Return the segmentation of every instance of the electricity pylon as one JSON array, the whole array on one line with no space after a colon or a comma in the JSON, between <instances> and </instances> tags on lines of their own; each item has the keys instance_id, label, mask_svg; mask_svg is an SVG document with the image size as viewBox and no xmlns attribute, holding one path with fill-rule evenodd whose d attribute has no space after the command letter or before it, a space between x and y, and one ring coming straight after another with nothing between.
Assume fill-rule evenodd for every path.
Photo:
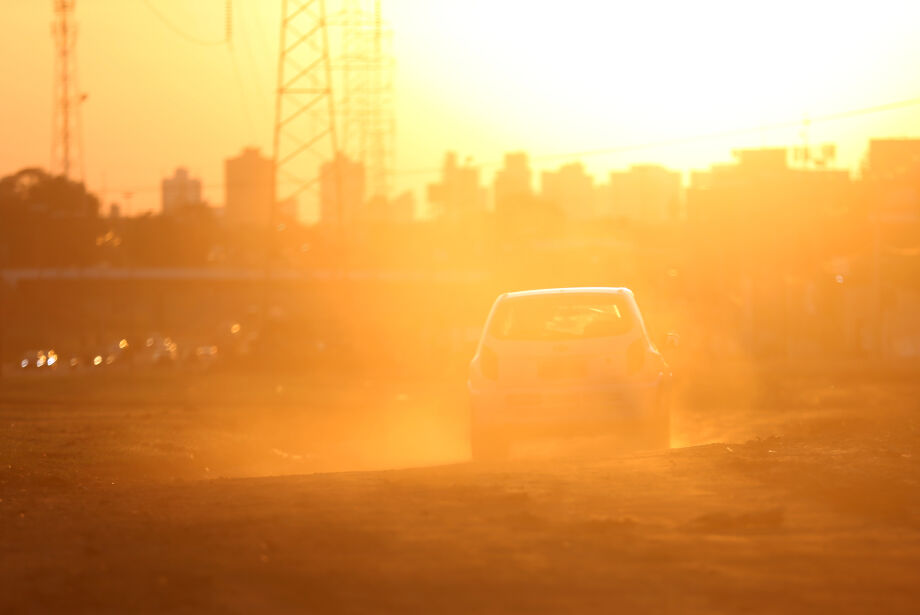
<instances>
[{"instance_id":1,"label":"electricity pylon","mask_svg":"<svg viewBox=\"0 0 920 615\"><path fill-rule=\"evenodd\" d=\"M393 110L393 62L391 50L392 31L383 24L380 0L345 0L342 11L336 17L335 25L340 26L341 53L334 58L334 67L341 84L341 97L339 101L343 154L363 164L367 173L368 196L388 198L394 157L395 118Z\"/></svg>"},{"instance_id":2,"label":"electricity pylon","mask_svg":"<svg viewBox=\"0 0 920 615\"><path fill-rule=\"evenodd\" d=\"M70 179L72 171L77 171L81 182L84 176L80 106L85 96L78 91L75 50L76 38L76 27L73 21L75 0L53 0L54 18L52 25L52 35L55 45L54 88L52 118L52 170Z\"/></svg>"},{"instance_id":3,"label":"electricity pylon","mask_svg":"<svg viewBox=\"0 0 920 615\"><path fill-rule=\"evenodd\" d=\"M321 164L334 158L338 148L326 9L324 0L282 0L282 9L273 144L274 178L274 194L271 224L275 224L277 207L292 207L298 198L310 190L314 193L319 181L318 169Z\"/></svg>"}]
</instances>

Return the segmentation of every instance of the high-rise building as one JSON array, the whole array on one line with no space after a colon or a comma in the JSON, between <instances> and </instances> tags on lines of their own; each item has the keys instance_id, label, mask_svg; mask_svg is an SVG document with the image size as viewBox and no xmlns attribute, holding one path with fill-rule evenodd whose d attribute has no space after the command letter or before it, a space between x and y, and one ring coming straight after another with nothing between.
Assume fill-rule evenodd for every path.
<instances>
[{"instance_id":1,"label":"high-rise building","mask_svg":"<svg viewBox=\"0 0 920 615\"><path fill-rule=\"evenodd\" d=\"M428 184L428 202L436 206L438 214L451 218L461 218L467 215L480 212L485 209L486 193L479 183L479 172L477 168L468 164L458 164L456 152L448 152L445 156L440 183Z\"/></svg>"},{"instance_id":2,"label":"high-rise building","mask_svg":"<svg viewBox=\"0 0 920 615\"><path fill-rule=\"evenodd\" d=\"M920 139L871 139L863 171L864 177L875 179L887 179L920 174Z\"/></svg>"},{"instance_id":3,"label":"high-rise building","mask_svg":"<svg viewBox=\"0 0 920 615\"><path fill-rule=\"evenodd\" d=\"M847 170L827 168L803 169L789 166L787 148L734 149L735 164L713 164L708 171L695 171L691 173L691 181L686 193L686 216L694 223L709 223L726 230L734 225L747 227L752 234L767 236L767 225L779 224L789 233L794 225L805 233L810 228L813 233L822 223L819 217L830 211L844 210L850 207L853 196L852 183Z\"/></svg>"},{"instance_id":4,"label":"high-rise building","mask_svg":"<svg viewBox=\"0 0 920 615\"><path fill-rule=\"evenodd\" d=\"M225 204L224 219L228 225L266 225L270 224L272 203L274 196L274 168L272 160L261 155L258 148L245 148L238 157L225 159Z\"/></svg>"},{"instance_id":5,"label":"high-rise building","mask_svg":"<svg viewBox=\"0 0 920 615\"><path fill-rule=\"evenodd\" d=\"M176 169L172 178L164 178L161 183L161 198L162 210L163 214L169 214L184 206L201 204L202 200L200 180L190 177L186 169L181 167Z\"/></svg>"},{"instance_id":6,"label":"high-rise building","mask_svg":"<svg viewBox=\"0 0 920 615\"><path fill-rule=\"evenodd\" d=\"M542 195L549 202L555 204L567 219L574 220L585 220L596 216L597 194L592 177L585 172L583 164L577 162L561 166L557 171L543 172L541 176Z\"/></svg>"},{"instance_id":7,"label":"high-rise building","mask_svg":"<svg viewBox=\"0 0 920 615\"><path fill-rule=\"evenodd\" d=\"M878 213L882 222L903 223L920 223L920 139L872 139L869 143L869 147L862 171L862 175L868 189L869 206L873 213Z\"/></svg>"},{"instance_id":8,"label":"high-rise building","mask_svg":"<svg viewBox=\"0 0 920 615\"><path fill-rule=\"evenodd\" d=\"M514 209L522 202L529 202L533 195L531 180L532 173L528 161L527 154L523 152L512 152L505 155L503 167L496 172L493 193L495 210L499 212Z\"/></svg>"},{"instance_id":9,"label":"high-rise building","mask_svg":"<svg viewBox=\"0 0 920 615\"><path fill-rule=\"evenodd\" d=\"M415 218L416 214L416 202L414 193L410 191L405 191L389 201L387 213L387 218L390 223L399 224L404 224L412 222Z\"/></svg>"},{"instance_id":10,"label":"high-rise building","mask_svg":"<svg viewBox=\"0 0 920 615\"><path fill-rule=\"evenodd\" d=\"M347 227L364 218L364 205L366 182L365 166L360 162L353 161L340 152L336 156L335 160L323 164L320 169L319 178L320 210L320 223L325 226L337 226L340 221Z\"/></svg>"},{"instance_id":11,"label":"high-rise building","mask_svg":"<svg viewBox=\"0 0 920 615\"><path fill-rule=\"evenodd\" d=\"M635 165L626 171L610 172L605 215L618 219L651 223L660 223L680 217L681 187L680 173L655 165Z\"/></svg>"},{"instance_id":12,"label":"high-rise building","mask_svg":"<svg viewBox=\"0 0 920 615\"><path fill-rule=\"evenodd\" d=\"M390 225L399 225L411 223L415 218L415 198L412 192L406 191L390 200L380 196L373 196L366 202L364 219L368 222L372 223Z\"/></svg>"}]
</instances>

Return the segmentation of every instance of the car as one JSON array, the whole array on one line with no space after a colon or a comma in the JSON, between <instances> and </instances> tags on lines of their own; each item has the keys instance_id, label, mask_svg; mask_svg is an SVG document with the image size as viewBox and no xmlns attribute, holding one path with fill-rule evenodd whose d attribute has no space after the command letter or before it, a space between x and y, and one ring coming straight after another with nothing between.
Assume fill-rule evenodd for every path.
<instances>
[{"instance_id":1,"label":"car","mask_svg":"<svg viewBox=\"0 0 920 615\"><path fill-rule=\"evenodd\" d=\"M470 441L473 460L504 459L513 440L531 437L607 433L626 434L642 448L667 448L670 444L670 411L668 401L672 376L670 368L650 338L631 289L614 287L575 287L502 293L494 302L470 366L468 384L471 408Z\"/></svg>"},{"instance_id":2,"label":"car","mask_svg":"<svg viewBox=\"0 0 920 615\"><path fill-rule=\"evenodd\" d=\"M147 336L143 347L139 352L139 362L145 365L157 367L166 367L175 365L179 358L178 347L175 341L158 333L152 333Z\"/></svg>"},{"instance_id":3,"label":"car","mask_svg":"<svg viewBox=\"0 0 920 615\"><path fill-rule=\"evenodd\" d=\"M52 369L56 367L59 359L57 353L52 349L46 350L31 350L27 351L21 356L19 364L22 369L48 368Z\"/></svg>"}]
</instances>

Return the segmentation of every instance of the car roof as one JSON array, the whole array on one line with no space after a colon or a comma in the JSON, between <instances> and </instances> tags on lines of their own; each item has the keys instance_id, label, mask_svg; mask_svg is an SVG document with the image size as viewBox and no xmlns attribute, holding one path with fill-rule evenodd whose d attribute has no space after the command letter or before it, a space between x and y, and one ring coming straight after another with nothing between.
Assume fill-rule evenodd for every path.
<instances>
[{"instance_id":1,"label":"car roof","mask_svg":"<svg viewBox=\"0 0 920 615\"><path fill-rule=\"evenodd\" d=\"M602 293L629 296L634 295L630 289L623 287L567 287L561 288L537 289L504 293L503 297L518 297L536 295L562 294L565 293Z\"/></svg>"}]
</instances>

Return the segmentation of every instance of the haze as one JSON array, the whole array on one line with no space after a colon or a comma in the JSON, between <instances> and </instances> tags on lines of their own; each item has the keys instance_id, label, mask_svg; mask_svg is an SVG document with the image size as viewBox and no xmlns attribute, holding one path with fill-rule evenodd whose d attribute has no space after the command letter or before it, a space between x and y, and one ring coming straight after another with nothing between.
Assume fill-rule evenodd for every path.
<instances>
[{"instance_id":1,"label":"haze","mask_svg":"<svg viewBox=\"0 0 920 615\"><path fill-rule=\"evenodd\" d=\"M0 76L0 614L62 613L705 614L920 613L920 73L920 2L729 2L433 0L1 0Z\"/></svg>"},{"instance_id":2,"label":"haze","mask_svg":"<svg viewBox=\"0 0 920 615\"><path fill-rule=\"evenodd\" d=\"M560 4L477 0L461 3L399 0L385 3L383 14L395 32L394 53L397 63L397 166L404 171L437 169L447 148L481 163L498 162L506 149L527 150L539 162L541 156L605 149L782 122L913 98L920 90L915 64L920 52L915 30L920 8L910 2L664 2L618 3L577 1ZM151 5L187 34L208 42L224 39L224 0L137 0L83 0L77 4L79 82L89 97L83 107L87 185L107 202L121 201L129 213L158 208L158 182L181 164L203 179L207 201L222 203L222 161L250 144L270 153L280 3L251 0L233 1L233 46L194 44L158 20ZM4 65L5 89L0 105L4 128L0 164L6 169L48 165L51 117L51 2L2 1L6 31L0 39L0 56L18 60ZM581 157L596 177L632 163L652 161L685 170L728 158L731 147L800 144L802 128L791 127L677 146ZM869 136L915 136L920 108L915 108L811 125L810 142L835 141L840 165L857 170ZM424 202L423 187L436 173L402 173L395 177L397 190L412 189ZM564 155L543 166L553 166L570 158Z\"/></svg>"}]
</instances>

